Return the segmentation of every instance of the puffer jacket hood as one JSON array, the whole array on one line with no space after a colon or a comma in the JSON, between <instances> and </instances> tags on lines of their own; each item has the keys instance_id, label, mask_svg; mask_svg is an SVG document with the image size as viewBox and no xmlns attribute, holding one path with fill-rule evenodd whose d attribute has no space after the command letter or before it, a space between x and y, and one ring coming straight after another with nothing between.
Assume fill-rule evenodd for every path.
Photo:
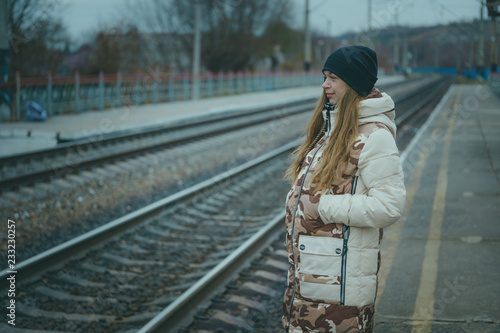
<instances>
[{"instance_id":1,"label":"puffer jacket hood","mask_svg":"<svg viewBox=\"0 0 500 333\"><path fill-rule=\"evenodd\" d=\"M385 93L378 93L380 94L373 98L368 98L360 102L359 107L359 125L374 122L381 123L388 127L395 138L396 133L395 114L395 106L394 102L390 96Z\"/></svg>"},{"instance_id":2,"label":"puffer jacket hood","mask_svg":"<svg viewBox=\"0 0 500 333\"><path fill-rule=\"evenodd\" d=\"M394 138L396 137L395 110L395 104L392 98L384 92L381 93L378 89L374 88L370 94L359 104L359 116L358 121L360 126L361 125L374 122L384 124L391 132ZM336 108L330 113L331 123L335 123L338 109ZM323 119L326 121L327 116L326 109L323 113Z\"/></svg>"}]
</instances>

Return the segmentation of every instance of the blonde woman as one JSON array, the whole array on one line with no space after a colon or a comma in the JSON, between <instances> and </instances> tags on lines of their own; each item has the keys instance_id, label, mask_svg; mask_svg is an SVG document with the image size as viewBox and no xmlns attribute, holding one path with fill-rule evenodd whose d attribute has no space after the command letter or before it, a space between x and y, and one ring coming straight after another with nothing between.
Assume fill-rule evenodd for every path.
<instances>
[{"instance_id":1,"label":"blonde woman","mask_svg":"<svg viewBox=\"0 0 500 333\"><path fill-rule=\"evenodd\" d=\"M328 57L323 68L324 80L322 87L324 91L306 128L307 138L295 151L295 159L286 174L293 183L287 198L286 209L286 238L290 264L287 287L284 297L283 324L286 332L372 332L374 311L380 255L379 251L383 228L395 223L403 212L406 192L401 164L395 140L396 129L394 103L390 96L377 90L374 85L377 80L377 58L374 50L361 46L349 46L338 49Z\"/></svg>"}]
</instances>

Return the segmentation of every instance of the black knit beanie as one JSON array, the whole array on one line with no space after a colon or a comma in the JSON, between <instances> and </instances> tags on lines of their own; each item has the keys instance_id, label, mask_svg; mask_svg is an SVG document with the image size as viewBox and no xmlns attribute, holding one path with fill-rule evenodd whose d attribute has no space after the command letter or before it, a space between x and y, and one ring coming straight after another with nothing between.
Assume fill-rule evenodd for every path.
<instances>
[{"instance_id":1,"label":"black knit beanie","mask_svg":"<svg viewBox=\"0 0 500 333\"><path fill-rule=\"evenodd\" d=\"M377 77L378 66L376 53L370 48L362 46L349 46L340 48L335 51L327 58L322 71L327 70L335 74L345 82L359 94L365 97L370 93L378 78Z\"/></svg>"}]
</instances>

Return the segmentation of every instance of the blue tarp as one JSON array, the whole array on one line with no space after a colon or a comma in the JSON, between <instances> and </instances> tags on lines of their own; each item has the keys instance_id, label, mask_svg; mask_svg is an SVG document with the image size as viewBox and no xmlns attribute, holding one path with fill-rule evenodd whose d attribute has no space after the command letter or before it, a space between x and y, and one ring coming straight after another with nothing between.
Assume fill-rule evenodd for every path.
<instances>
[{"instance_id":1,"label":"blue tarp","mask_svg":"<svg viewBox=\"0 0 500 333\"><path fill-rule=\"evenodd\" d=\"M47 118L47 114L45 109L39 104L33 101L31 101L27 103L27 107L26 118L25 116L26 121L45 121Z\"/></svg>"}]
</instances>

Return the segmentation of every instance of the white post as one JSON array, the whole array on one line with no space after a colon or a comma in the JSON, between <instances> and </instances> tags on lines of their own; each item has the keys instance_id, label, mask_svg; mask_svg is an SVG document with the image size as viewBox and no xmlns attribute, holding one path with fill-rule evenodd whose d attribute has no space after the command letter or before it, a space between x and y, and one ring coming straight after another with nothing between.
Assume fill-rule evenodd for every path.
<instances>
[{"instance_id":1,"label":"white post","mask_svg":"<svg viewBox=\"0 0 500 333\"><path fill-rule=\"evenodd\" d=\"M79 97L80 85L79 74L79 70L75 71L75 113L78 113L79 111L80 105Z\"/></svg>"},{"instance_id":2,"label":"white post","mask_svg":"<svg viewBox=\"0 0 500 333\"><path fill-rule=\"evenodd\" d=\"M48 71L47 74L47 112L49 117L53 115L52 96L52 75L51 71Z\"/></svg>"},{"instance_id":3,"label":"white post","mask_svg":"<svg viewBox=\"0 0 500 333\"><path fill-rule=\"evenodd\" d=\"M20 119L21 115L20 104L21 91L20 76L20 72L18 71L16 71L16 113L13 120L17 120Z\"/></svg>"},{"instance_id":4,"label":"white post","mask_svg":"<svg viewBox=\"0 0 500 333\"><path fill-rule=\"evenodd\" d=\"M104 108L104 97L105 93L104 84L104 75L102 69L99 74L99 84L98 88L99 92L98 106L98 110L103 110Z\"/></svg>"},{"instance_id":5,"label":"white post","mask_svg":"<svg viewBox=\"0 0 500 333\"><path fill-rule=\"evenodd\" d=\"M116 90L117 100L117 107L121 107L122 102L121 99L121 73L122 72L118 71L117 76Z\"/></svg>"}]
</instances>

